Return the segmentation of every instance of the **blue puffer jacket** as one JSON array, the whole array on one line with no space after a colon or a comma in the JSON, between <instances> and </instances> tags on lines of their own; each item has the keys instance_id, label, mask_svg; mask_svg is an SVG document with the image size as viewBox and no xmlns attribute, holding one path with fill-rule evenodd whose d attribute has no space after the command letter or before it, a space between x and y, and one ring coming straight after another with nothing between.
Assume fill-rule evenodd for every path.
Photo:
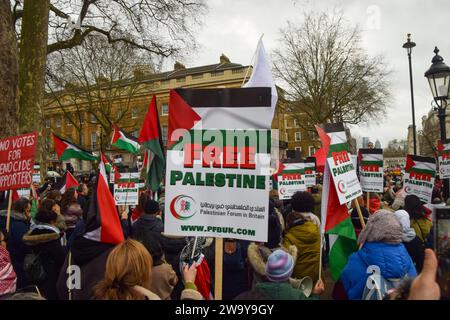
<instances>
[{"instance_id":1,"label":"blue puffer jacket","mask_svg":"<svg viewBox=\"0 0 450 320\"><path fill-rule=\"evenodd\" d=\"M417 273L413 263L406 249L402 243L398 244L392 244L376 242L367 242L361 249L350 256L347 264L340 277L346 292L348 299L355 300L361 299L366 283L368 277L367 268L372 265L378 266L382 276L386 279L397 279L402 278L406 275L410 277L415 277Z\"/></svg>"}]
</instances>

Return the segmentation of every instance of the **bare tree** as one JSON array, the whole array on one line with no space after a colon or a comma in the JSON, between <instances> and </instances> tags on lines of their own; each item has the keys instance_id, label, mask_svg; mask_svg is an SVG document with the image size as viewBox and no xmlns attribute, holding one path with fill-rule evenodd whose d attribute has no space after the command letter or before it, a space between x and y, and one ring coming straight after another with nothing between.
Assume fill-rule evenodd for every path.
<instances>
[{"instance_id":1,"label":"bare tree","mask_svg":"<svg viewBox=\"0 0 450 320\"><path fill-rule=\"evenodd\" d=\"M199 19L205 11L206 7L204 0L49 0L11 0L10 5L13 16L13 20L20 43L19 85L20 127L22 131L34 127L39 127L40 107L43 98L45 65L46 55L58 51L73 48L82 44L89 35L95 34L103 36L109 44L120 43L125 43L150 53L157 57L167 57L179 54L195 47L196 42L192 32L199 23ZM4 112L0 120L6 120Z\"/></svg>"},{"instance_id":2,"label":"bare tree","mask_svg":"<svg viewBox=\"0 0 450 320\"><path fill-rule=\"evenodd\" d=\"M119 123L131 114L131 102L133 97L143 92L146 84L141 83L139 77L144 74L143 67L148 66L147 72L151 72L151 60L129 43L121 42L110 44L100 35L89 35L81 45L72 49L54 53L49 56L46 85L49 92L45 105L56 105L63 115L65 120L76 128L78 135L78 143L82 143L82 137L85 121L97 124L101 129L101 148L105 149L112 131L112 123ZM135 127L138 123L134 123L131 127Z\"/></svg>"},{"instance_id":3,"label":"bare tree","mask_svg":"<svg viewBox=\"0 0 450 320\"><path fill-rule=\"evenodd\" d=\"M349 124L357 124L371 120L378 120L384 115L386 106L390 98L390 94L388 90L388 72L383 56L369 57L361 47L361 37L359 29L348 27L341 13L312 13L305 15L303 23L297 24L289 21L286 28L282 30L279 48L274 51L274 73L286 88L288 102L286 106L287 110L300 118L306 116L311 121L298 121L304 130L314 131L314 124L328 122L341 122Z\"/></svg>"},{"instance_id":4,"label":"bare tree","mask_svg":"<svg viewBox=\"0 0 450 320\"><path fill-rule=\"evenodd\" d=\"M18 66L17 51L18 53L17 43L14 36L14 30L12 27L12 17L8 0L0 0L0 86L0 109L3 116L9 121L3 121L0 127L0 138L3 138L17 134L18 130L17 126L18 112Z\"/></svg>"}]
</instances>

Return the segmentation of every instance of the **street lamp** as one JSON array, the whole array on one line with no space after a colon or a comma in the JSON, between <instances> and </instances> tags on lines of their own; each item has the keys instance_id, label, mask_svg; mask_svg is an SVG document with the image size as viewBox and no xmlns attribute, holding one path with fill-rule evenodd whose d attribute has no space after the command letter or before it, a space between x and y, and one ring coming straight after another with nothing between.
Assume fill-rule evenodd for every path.
<instances>
[{"instance_id":1,"label":"street lamp","mask_svg":"<svg viewBox=\"0 0 450 320\"><path fill-rule=\"evenodd\" d=\"M428 80L432 94L437 106L438 116L440 127L440 139L442 143L446 143L446 126L445 122L446 114L447 101L449 97L450 68L443 61L444 59L438 54L439 50L436 46L434 50L435 55L432 60L432 64L428 70L424 74ZM449 183L448 179L444 179L444 198L447 199L449 194Z\"/></svg>"},{"instance_id":2,"label":"street lamp","mask_svg":"<svg viewBox=\"0 0 450 320\"><path fill-rule=\"evenodd\" d=\"M412 42L410 38L411 34L409 32L407 35L407 41L408 42L404 43L402 47L407 49L407 53L409 62L409 67L410 85L411 99L413 130L413 135L414 155L418 154L417 153L416 130L415 119L414 99L413 88L412 68L411 61L411 56L412 48L416 46L417 45L413 42Z\"/></svg>"}]
</instances>

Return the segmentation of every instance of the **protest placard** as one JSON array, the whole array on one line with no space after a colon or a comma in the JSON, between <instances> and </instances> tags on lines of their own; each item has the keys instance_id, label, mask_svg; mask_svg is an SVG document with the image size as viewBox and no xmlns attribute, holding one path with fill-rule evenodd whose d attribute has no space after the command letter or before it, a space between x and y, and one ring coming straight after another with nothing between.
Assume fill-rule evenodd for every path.
<instances>
[{"instance_id":1,"label":"protest placard","mask_svg":"<svg viewBox=\"0 0 450 320\"><path fill-rule=\"evenodd\" d=\"M278 176L278 191L280 200L287 200L291 199L293 194L298 191L306 191L307 187L306 188L305 169L305 163L301 162L302 163L285 163L282 172Z\"/></svg>"},{"instance_id":2,"label":"protest placard","mask_svg":"<svg viewBox=\"0 0 450 320\"><path fill-rule=\"evenodd\" d=\"M32 182L33 167L34 163L35 148L37 140L37 134L34 132L0 140L0 191L3 190L23 188L29 188Z\"/></svg>"},{"instance_id":3,"label":"protest placard","mask_svg":"<svg viewBox=\"0 0 450 320\"><path fill-rule=\"evenodd\" d=\"M412 155L407 155L405 170L405 174L403 177L403 187L406 195L413 194L419 197L422 202L431 203L435 177L436 173L436 160L431 157L427 157Z\"/></svg>"},{"instance_id":4,"label":"protest placard","mask_svg":"<svg viewBox=\"0 0 450 320\"><path fill-rule=\"evenodd\" d=\"M383 191L384 183L383 172L384 174L383 165L383 149L359 149L358 157L359 163L359 174L361 187L364 192L373 192L382 193Z\"/></svg>"},{"instance_id":5,"label":"protest placard","mask_svg":"<svg viewBox=\"0 0 450 320\"><path fill-rule=\"evenodd\" d=\"M307 157L304 163L304 169L305 183L307 188L312 187L316 185L316 158L314 157Z\"/></svg>"},{"instance_id":6,"label":"protest placard","mask_svg":"<svg viewBox=\"0 0 450 320\"><path fill-rule=\"evenodd\" d=\"M138 194L139 187L137 183L133 182L120 182L115 184L114 185L114 196L115 202L117 206L122 205L137 205L139 200L139 192Z\"/></svg>"},{"instance_id":7,"label":"protest placard","mask_svg":"<svg viewBox=\"0 0 450 320\"><path fill-rule=\"evenodd\" d=\"M270 143L271 139L270 122L257 117L271 106L271 88L244 88L242 89L211 89L207 90L181 89L172 90L170 94L169 121L169 143L167 152L165 218L165 233L174 235L219 237L243 239L254 241L267 241L267 224L270 165Z\"/></svg>"}]
</instances>

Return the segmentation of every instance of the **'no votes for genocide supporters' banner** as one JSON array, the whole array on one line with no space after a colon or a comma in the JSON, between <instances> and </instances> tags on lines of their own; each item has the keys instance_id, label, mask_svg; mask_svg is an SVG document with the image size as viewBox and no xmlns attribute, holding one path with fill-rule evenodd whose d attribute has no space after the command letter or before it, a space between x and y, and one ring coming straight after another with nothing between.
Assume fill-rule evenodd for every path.
<instances>
[{"instance_id":1,"label":"'no votes for genocide supporters' banner","mask_svg":"<svg viewBox=\"0 0 450 320\"><path fill-rule=\"evenodd\" d=\"M271 87L256 87L254 88L220 89L178 89L170 91L169 114L169 139L167 155L165 211L165 233L172 235L193 236L205 236L242 239L267 242L267 231L271 138L270 128L273 114L271 107Z\"/></svg>"},{"instance_id":2,"label":"'no votes for genocide supporters' banner","mask_svg":"<svg viewBox=\"0 0 450 320\"><path fill-rule=\"evenodd\" d=\"M323 144L325 139L329 139L330 141L329 151L327 156L327 160L333 180L338 196L340 204L346 203L362 195L361 185L360 184L356 173L356 169L350 157L346 133L343 124L339 123L335 123L331 124L323 124L317 129ZM322 138L327 134L328 138Z\"/></svg>"},{"instance_id":3,"label":"'no votes for genocide supporters' banner","mask_svg":"<svg viewBox=\"0 0 450 320\"><path fill-rule=\"evenodd\" d=\"M284 164L283 170L279 173L278 178L278 184L279 200L287 200L291 199L293 194L298 191L306 191L306 186L305 173L305 165L302 161L301 163L288 163Z\"/></svg>"},{"instance_id":4,"label":"'no votes for genocide supporters' banner","mask_svg":"<svg viewBox=\"0 0 450 320\"><path fill-rule=\"evenodd\" d=\"M384 185L383 172L383 149L359 149L358 156L360 181L361 187L364 192L378 192L382 193Z\"/></svg>"},{"instance_id":5,"label":"'no votes for genocide supporters' banner","mask_svg":"<svg viewBox=\"0 0 450 320\"><path fill-rule=\"evenodd\" d=\"M432 193L436 172L436 160L431 157L427 157L411 155L407 155L407 159L405 169L405 174L403 178L403 184L406 195L413 194L419 197L422 202L430 203L432 199Z\"/></svg>"},{"instance_id":6,"label":"'no votes for genocide supporters' banner","mask_svg":"<svg viewBox=\"0 0 450 320\"><path fill-rule=\"evenodd\" d=\"M0 140L0 191L11 189L30 187L32 181L34 162L35 148L37 140L37 134L34 132Z\"/></svg>"}]
</instances>

